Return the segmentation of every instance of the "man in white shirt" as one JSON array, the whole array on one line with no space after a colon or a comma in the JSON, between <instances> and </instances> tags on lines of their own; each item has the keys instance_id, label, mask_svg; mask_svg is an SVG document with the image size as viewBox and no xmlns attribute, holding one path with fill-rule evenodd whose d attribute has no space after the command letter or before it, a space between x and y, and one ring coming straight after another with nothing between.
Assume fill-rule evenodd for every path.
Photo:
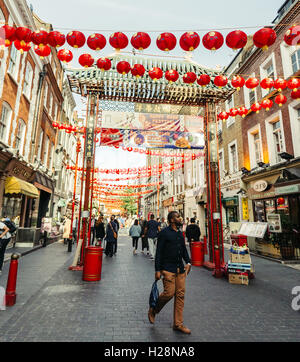
<instances>
[{"instance_id":1,"label":"man in white shirt","mask_svg":"<svg viewBox=\"0 0 300 362\"><path fill-rule=\"evenodd\" d=\"M1 275L5 252L6 248L9 243L11 238L11 233L10 235L9 228L4 224L4 220L0 221L0 273Z\"/></svg>"}]
</instances>

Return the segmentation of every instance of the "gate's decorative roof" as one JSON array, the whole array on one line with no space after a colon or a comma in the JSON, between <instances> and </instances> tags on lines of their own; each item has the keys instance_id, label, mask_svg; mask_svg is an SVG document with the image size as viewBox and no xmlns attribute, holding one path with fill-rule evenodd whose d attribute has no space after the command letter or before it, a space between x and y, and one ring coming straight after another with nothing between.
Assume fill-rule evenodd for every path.
<instances>
[{"instance_id":1,"label":"gate's decorative roof","mask_svg":"<svg viewBox=\"0 0 300 362\"><path fill-rule=\"evenodd\" d=\"M179 104L183 105L199 106L203 105L208 101L212 101L216 102L224 100L235 91L229 84L225 87L219 88L213 84L214 77L220 74L219 72L196 65L188 61L182 61L168 60L161 58L155 58L117 54L109 57L112 63L112 68L108 71L102 71L95 66L90 68L71 69L67 69L67 73L72 91L85 96L89 93L97 93L104 100L149 103ZM147 71L155 66L160 67L164 72L170 69L176 69L181 76L177 82L170 84L164 77L154 82L147 74ZM143 64L146 70L145 76L136 79L130 72L126 75L119 74L116 69L116 64L122 60L127 60L132 66L135 64ZM198 76L202 74L208 74L212 79L209 85L205 87L201 87L197 83L190 85L183 83L182 76L188 71L195 72Z\"/></svg>"}]
</instances>

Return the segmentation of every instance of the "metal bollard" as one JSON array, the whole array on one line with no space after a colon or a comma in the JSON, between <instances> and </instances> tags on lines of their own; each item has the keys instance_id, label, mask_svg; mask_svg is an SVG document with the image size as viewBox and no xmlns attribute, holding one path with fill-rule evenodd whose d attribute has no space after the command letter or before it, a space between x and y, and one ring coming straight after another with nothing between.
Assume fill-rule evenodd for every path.
<instances>
[{"instance_id":1,"label":"metal bollard","mask_svg":"<svg viewBox=\"0 0 300 362\"><path fill-rule=\"evenodd\" d=\"M16 295L17 297L16 290L17 275L18 269L18 260L20 256L20 254L15 253L11 255L11 259L9 273L7 282L6 293L6 306L13 306L16 302Z\"/></svg>"},{"instance_id":2,"label":"metal bollard","mask_svg":"<svg viewBox=\"0 0 300 362\"><path fill-rule=\"evenodd\" d=\"M223 275L221 268L220 257L220 251L218 246L216 244L214 251L214 256L215 268L213 272L213 276L217 278L221 278Z\"/></svg>"},{"instance_id":3,"label":"metal bollard","mask_svg":"<svg viewBox=\"0 0 300 362\"><path fill-rule=\"evenodd\" d=\"M72 242L73 242L72 238L69 238L68 241L68 252L72 252Z\"/></svg>"},{"instance_id":4,"label":"metal bollard","mask_svg":"<svg viewBox=\"0 0 300 362\"><path fill-rule=\"evenodd\" d=\"M47 246L47 231L44 231L43 243L42 246L45 247Z\"/></svg>"}]
</instances>

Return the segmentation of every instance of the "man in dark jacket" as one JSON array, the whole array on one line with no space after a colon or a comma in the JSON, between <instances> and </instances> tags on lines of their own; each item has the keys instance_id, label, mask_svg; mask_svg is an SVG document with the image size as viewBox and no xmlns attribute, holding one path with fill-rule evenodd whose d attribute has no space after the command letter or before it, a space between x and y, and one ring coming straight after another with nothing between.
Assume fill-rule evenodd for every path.
<instances>
[{"instance_id":1,"label":"man in dark jacket","mask_svg":"<svg viewBox=\"0 0 300 362\"><path fill-rule=\"evenodd\" d=\"M113 220L116 226L116 230L117 236L116 240L114 244L113 252L114 256L117 252L117 247L118 237L119 227L120 229L119 223L116 217L114 216L116 215L112 215L114 219Z\"/></svg>"},{"instance_id":2,"label":"man in dark jacket","mask_svg":"<svg viewBox=\"0 0 300 362\"><path fill-rule=\"evenodd\" d=\"M147 225L147 221L142 217L141 216L139 223L140 227L141 225L142 232L141 230L142 247L142 253L144 253L144 249L147 249L147 255L149 255L149 248L148 239L146 235L145 234L145 230Z\"/></svg>"},{"instance_id":3,"label":"man in dark jacket","mask_svg":"<svg viewBox=\"0 0 300 362\"><path fill-rule=\"evenodd\" d=\"M192 222L187 226L186 231L186 235L185 235L188 240L190 246L191 248L191 242L198 241L200 241L200 236L201 234L199 226L195 223L195 218L191 218L190 222Z\"/></svg>"},{"instance_id":4,"label":"man in dark jacket","mask_svg":"<svg viewBox=\"0 0 300 362\"><path fill-rule=\"evenodd\" d=\"M189 335L191 332L188 328L183 325L183 317L185 286L185 279L191 268L191 263L185 244L184 238L182 233L179 229L181 225L179 212L173 211L169 213L168 218L169 226L163 229L158 235L158 239L155 260L155 279L158 280L163 276L164 291L160 295L155 309L150 308L148 314L149 321L153 324L155 320L155 315L159 313L166 303L170 301L174 296L174 318L173 329ZM182 264L184 259L186 265Z\"/></svg>"}]
</instances>

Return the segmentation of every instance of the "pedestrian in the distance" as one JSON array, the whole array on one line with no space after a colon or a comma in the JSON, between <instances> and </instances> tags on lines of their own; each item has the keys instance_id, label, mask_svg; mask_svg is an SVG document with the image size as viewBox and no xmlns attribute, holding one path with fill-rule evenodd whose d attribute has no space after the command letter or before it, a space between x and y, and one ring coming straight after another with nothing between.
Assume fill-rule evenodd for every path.
<instances>
[{"instance_id":1,"label":"pedestrian in the distance","mask_svg":"<svg viewBox=\"0 0 300 362\"><path fill-rule=\"evenodd\" d=\"M129 235L132 237L133 247L133 254L135 255L137 254L138 242L139 239L141 235L141 231L142 231L141 227L138 223L138 219L136 219L131 227L129 231Z\"/></svg>"},{"instance_id":2,"label":"pedestrian in the distance","mask_svg":"<svg viewBox=\"0 0 300 362\"><path fill-rule=\"evenodd\" d=\"M162 220L160 226L161 230L168 226L166 222L164 217L162 217Z\"/></svg>"},{"instance_id":3,"label":"pedestrian in the distance","mask_svg":"<svg viewBox=\"0 0 300 362\"><path fill-rule=\"evenodd\" d=\"M154 310L151 306L148 312L148 317L151 324L155 323L155 317L168 302L174 297L174 316L173 329L189 335L191 332L183 323L183 316L185 289L185 283L186 277L189 273L191 268L191 262L185 244L182 232L178 229L182 226L178 212L173 211L169 213L168 218L169 226L161 231L158 236L158 240L155 261L155 279L158 280L163 276L163 282L164 290L159 296L158 303ZM182 264L184 259L186 265Z\"/></svg>"},{"instance_id":4,"label":"pedestrian in the distance","mask_svg":"<svg viewBox=\"0 0 300 362\"><path fill-rule=\"evenodd\" d=\"M64 230L63 234L64 244L67 244L68 242L68 240L70 236L71 222L71 218L70 220L69 216L66 216L66 217L63 224L63 230Z\"/></svg>"},{"instance_id":5,"label":"pedestrian in the distance","mask_svg":"<svg viewBox=\"0 0 300 362\"><path fill-rule=\"evenodd\" d=\"M187 239L191 250L191 242L195 242L200 241L200 236L201 234L199 226L195 223L195 219L193 218L192 217L190 221L191 223L187 226L186 231L186 235L185 235Z\"/></svg>"},{"instance_id":6,"label":"pedestrian in the distance","mask_svg":"<svg viewBox=\"0 0 300 362\"><path fill-rule=\"evenodd\" d=\"M6 248L9 243L11 239L11 235L9 231L9 228L4 224L3 219L0 223L0 275L2 272L2 270L4 259Z\"/></svg>"},{"instance_id":7,"label":"pedestrian in the distance","mask_svg":"<svg viewBox=\"0 0 300 362\"><path fill-rule=\"evenodd\" d=\"M155 256L156 248L157 237L159 232L160 232L160 228L159 224L155 219L155 217L152 213L150 218L151 219L147 222L145 234L147 236L149 245L150 257L151 260L154 260Z\"/></svg>"},{"instance_id":8,"label":"pedestrian in the distance","mask_svg":"<svg viewBox=\"0 0 300 362\"><path fill-rule=\"evenodd\" d=\"M95 227L96 219L95 214L93 214L91 220L91 245L94 245L95 235Z\"/></svg>"},{"instance_id":9,"label":"pedestrian in the distance","mask_svg":"<svg viewBox=\"0 0 300 362\"><path fill-rule=\"evenodd\" d=\"M78 223L78 217L74 217L76 218L73 221L72 230L73 238L73 242L74 244L77 240Z\"/></svg>"},{"instance_id":10,"label":"pedestrian in the distance","mask_svg":"<svg viewBox=\"0 0 300 362\"><path fill-rule=\"evenodd\" d=\"M103 220L103 216L100 215L98 219L95 224L95 230L97 242L96 243L97 246L102 246L102 243L105 236L105 229Z\"/></svg>"},{"instance_id":11,"label":"pedestrian in the distance","mask_svg":"<svg viewBox=\"0 0 300 362\"><path fill-rule=\"evenodd\" d=\"M114 244L113 254L116 255L117 251L117 250L118 234L120 226L118 221L116 217L113 214L114 219L115 220L113 220L116 226L116 228L117 232L116 230L117 235L116 240Z\"/></svg>"},{"instance_id":12,"label":"pedestrian in the distance","mask_svg":"<svg viewBox=\"0 0 300 362\"><path fill-rule=\"evenodd\" d=\"M112 215L110 221L107 225L106 232L106 245L105 254L108 256L112 257L114 253L114 245L117 239L117 227L115 223L114 222L114 215Z\"/></svg>"},{"instance_id":13,"label":"pedestrian in the distance","mask_svg":"<svg viewBox=\"0 0 300 362\"><path fill-rule=\"evenodd\" d=\"M149 255L149 247L147 235L145 235L146 228L147 222L142 216L140 220L141 231L142 249L141 253L142 252L144 255L144 249L148 250L147 251L147 255Z\"/></svg>"}]
</instances>

